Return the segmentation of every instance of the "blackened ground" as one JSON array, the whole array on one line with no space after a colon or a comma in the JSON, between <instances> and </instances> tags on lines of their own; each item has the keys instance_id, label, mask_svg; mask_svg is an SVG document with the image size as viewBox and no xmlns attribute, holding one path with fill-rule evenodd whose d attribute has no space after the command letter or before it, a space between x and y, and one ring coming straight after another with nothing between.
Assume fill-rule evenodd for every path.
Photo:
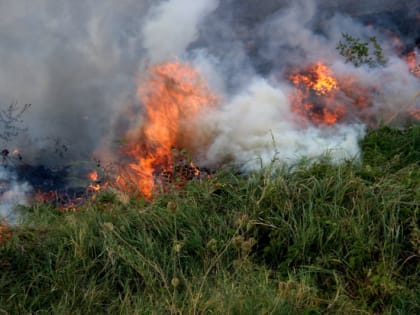
<instances>
[{"instance_id":1,"label":"blackened ground","mask_svg":"<svg viewBox=\"0 0 420 315\"><path fill-rule=\"evenodd\" d=\"M23 182L27 182L35 189L39 189L44 191L59 190L65 190L67 187L68 167L62 167L55 169L51 169L43 165L31 165L25 164L23 165L19 165L14 168L15 171L19 180Z\"/></svg>"},{"instance_id":2,"label":"blackened ground","mask_svg":"<svg viewBox=\"0 0 420 315\"><path fill-rule=\"evenodd\" d=\"M67 208L82 203L89 198L91 192L88 188L88 180L83 176L74 177L71 166L65 166L54 168L50 168L43 165L35 165L23 164L21 165L15 165L14 168L18 181L27 183L31 186L33 198L35 202L46 202L51 203L60 208Z\"/></svg>"}]
</instances>

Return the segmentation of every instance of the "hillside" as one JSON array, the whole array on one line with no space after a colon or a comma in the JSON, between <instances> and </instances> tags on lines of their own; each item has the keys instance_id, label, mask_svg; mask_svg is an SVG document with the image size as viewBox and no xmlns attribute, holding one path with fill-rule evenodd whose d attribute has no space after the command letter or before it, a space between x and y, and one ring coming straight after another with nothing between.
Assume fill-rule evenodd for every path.
<instances>
[{"instance_id":1,"label":"hillside","mask_svg":"<svg viewBox=\"0 0 420 315\"><path fill-rule=\"evenodd\" d=\"M419 216L420 204L420 125L414 125L402 131L385 127L369 132L361 142L362 161L348 161L340 165L332 165L327 159L313 163L304 161L292 167L268 168L248 175L236 175L230 170L221 170L208 179L192 180L184 189L160 194L151 201L131 199L115 192L101 192L93 201L74 212L61 212L49 205L36 205L23 209L23 224L1 230L3 242L0 246L0 314L245 314L415 314L420 312L419 282L420 238Z\"/></svg>"}]
</instances>

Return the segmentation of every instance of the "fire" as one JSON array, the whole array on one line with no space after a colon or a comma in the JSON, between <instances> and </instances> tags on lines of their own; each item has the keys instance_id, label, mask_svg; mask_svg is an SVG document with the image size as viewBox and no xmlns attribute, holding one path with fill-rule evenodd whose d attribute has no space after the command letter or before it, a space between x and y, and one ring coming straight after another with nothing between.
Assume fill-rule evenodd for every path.
<instances>
[{"instance_id":1,"label":"fire","mask_svg":"<svg viewBox=\"0 0 420 315\"><path fill-rule=\"evenodd\" d=\"M93 171L89 173L88 174L88 178L93 182L98 181L98 175L97 171Z\"/></svg>"},{"instance_id":2,"label":"fire","mask_svg":"<svg viewBox=\"0 0 420 315\"><path fill-rule=\"evenodd\" d=\"M88 189L94 192L98 192L102 190L102 186L99 184L90 184L88 187Z\"/></svg>"},{"instance_id":3,"label":"fire","mask_svg":"<svg viewBox=\"0 0 420 315\"><path fill-rule=\"evenodd\" d=\"M89 190L92 192L98 192L102 190L103 188L101 184L100 185L99 177L97 171L93 171L89 173L88 172L88 177L91 182L88 187L88 191Z\"/></svg>"},{"instance_id":4,"label":"fire","mask_svg":"<svg viewBox=\"0 0 420 315\"><path fill-rule=\"evenodd\" d=\"M335 100L336 91L340 88L337 81L333 76L332 71L323 63L317 62L302 71L289 75L291 82L295 85L296 89L291 96L292 106L292 110L301 116L316 124L322 124L331 125L336 123L341 120L345 113L345 108Z\"/></svg>"},{"instance_id":5,"label":"fire","mask_svg":"<svg viewBox=\"0 0 420 315\"><path fill-rule=\"evenodd\" d=\"M420 61L416 60L418 59L417 56L416 51L412 51L408 53L405 59L411 73L417 77L420 77Z\"/></svg>"},{"instance_id":6,"label":"fire","mask_svg":"<svg viewBox=\"0 0 420 315\"><path fill-rule=\"evenodd\" d=\"M420 78L420 58L418 52L418 50L414 50L412 51L411 51L406 55L405 60L411 73L415 76L419 78ZM414 119L416 120L420 120L420 109L415 105L408 110L408 114ZM417 100L420 96L420 92L414 98L415 102L417 102Z\"/></svg>"},{"instance_id":7,"label":"fire","mask_svg":"<svg viewBox=\"0 0 420 315\"><path fill-rule=\"evenodd\" d=\"M325 64L321 62L317 62L307 67L293 72L289 77L295 88L290 96L291 104L291 109L303 119L317 125L333 125L343 121L348 118L351 112L356 113L361 116L364 109L370 105L370 101L368 88L360 87L353 78L343 76L339 78L335 76L331 69Z\"/></svg>"},{"instance_id":8,"label":"fire","mask_svg":"<svg viewBox=\"0 0 420 315\"><path fill-rule=\"evenodd\" d=\"M89 179L90 183L86 185L86 188L82 188L71 190L65 190L61 189L45 191L40 189L36 189L32 197L32 202L40 204L51 204L57 207L57 209L64 212L71 211L75 211L81 206L87 202L95 199L96 193L108 188L108 182L103 183L100 179L97 171L93 171L87 174L87 178Z\"/></svg>"},{"instance_id":9,"label":"fire","mask_svg":"<svg viewBox=\"0 0 420 315\"><path fill-rule=\"evenodd\" d=\"M154 66L150 70L146 79L140 84L137 93L141 103L144 107L144 120L140 127L127 133L126 138L127 142L122 149L122 154L130 160L127 167L123 167L116 183L126 191L135 189L139 190L147 198L151 198L157 178L161 174L171 171L174 165L173 149L191 149L190 145L194 132L193 120L204 109L216 103L216 98L210 91L207 85L201 78L197 71L189 63L169 62Z\"/></svg>"},{"instance_id":10,"label":"fire","mask_svg":"<svg viewBox=\"0 0 420 315\"><path fill-rule=\"evenodd\" d=\"M318 95L324 95L328 94L331 90L339 88L336 79L333 77L331 72L326 65L320 62L317 62L309 69L307 74L293 74L289 77L295 86L303 85L314 91Z\"/></svg>"}]
</instances>

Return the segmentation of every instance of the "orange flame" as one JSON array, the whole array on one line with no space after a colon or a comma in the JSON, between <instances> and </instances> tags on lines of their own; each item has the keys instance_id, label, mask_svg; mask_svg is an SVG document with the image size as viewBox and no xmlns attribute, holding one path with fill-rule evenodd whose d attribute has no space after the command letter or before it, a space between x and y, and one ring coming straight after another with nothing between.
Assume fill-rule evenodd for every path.
<instances>
[{"instance_id":1,"label":"orange flame","mask_svg":"<svg viewBox=\"0 0 420 315\"><path fill-rule=\"evenodd\" d=\"M89 184L88 189L89 190L92 192L98 192L102 190L103 188L99 182L98 179L99 177L97 171L93 171L89 173L88 172L88 177L92 182L93 183Z\"/></svg>"},{"instance_id":2,"label":"orange flame","mask_svg":"<svg viewBox=\"0 0 420 315\"><path fill-rule=\"evenodd\" d=\"M406 62L409 68L410 72L414 75L418 77L420 77L420 62L417 61L417 56L416 51L412 51L408 53L405 59Z\"/></svg>"},{"instance_id":3,"label":"orange flame","mask_svg":"<svg viewBox=\"0 0 420 315\"><path fill-rule=\"evenodd\" d=\"M369 95L369 88L359 86L352 77L335 77L332 71L323 62L317 62L307 67L296 71L288 77L294 85L295 89L290 96L292 110L307 121L319 125L333 125L344 120L349 117L350 113L357 114L362 119L367 119L363 117L363 112L371 103Z\"/></svg>"},{"instance_id":4,"label":"orange flame","mask_svg":"<svg viewBox=\"0 0 420 315\"><path fill-rule=\"evenodd\" d=\"M131 161L125 169L120 172L121 176L117 180L117 184L126 190L131 190L130 185L139 190L147 198L151 198L155 185L156 176L171 169L173 162L172 150L176 148L181 149L189 149L191 140L194 135L192 121L204 108L215 104L216 98L209 90L208 86L200 77L197 71L188 63L170 62L154 66L150 69L149 74L145 81L141 82L138 92L139 99L144 106L144 120L140 128L130 132L126 135L127 143L123 148L122 153Z\"/></svg>"},{"instance_id":5,"label":"orange flame","mask_svg":"<svg viewBox=\"0 0 420 315\"><path fill-rule=\"evenodd\" d=\"M95 171L93 171L88 174L88 178L92 181L93 181L93 182L98 180L98 173Z\"/></svg>"},{"instance_id":6,"label":"orange flame","mask_svg":"<svg viewBox=\"0 0 420 315\"><path fill-rule=\"evenodd\" d=\"M306 69L292 74L288 76L297 89L291 94L292 110L297 113L302 117L306 117L310 121L317 124L322 124L331 125L337 123L345 115L345 110L343 106L337 103L335 96L336 92L339 88L338 81L334 78L331 70L325 64L317 62ZM323 104L315 104L314 100L321 100Z\"/></svg>"},{"instance_id":7,"label":"orange flame","mask_svg":"<svg viewBox=\"0 0 420 315\"><path fill-rule=\"evenodd\" d=\"M88 186L88 190L95 192L98 192L102 190L102 186L99 184L91 184Z\"/></svg>"},{"instance_id":8,"label":"orange flame","mask_svg":"<svg viewBox=\"0 0 420 315\"><path fill-rule=\"evenodd\" d=\"M327 67L326 65L320 62L318 62L311 66L307 74L292 74L290 77L291 81L297 86L300 85L304 85L316 92L317 95L324 95L328 94L331 90L339 88L336 79L332 75L331 71Z\"/></svg>"}]
</instances>

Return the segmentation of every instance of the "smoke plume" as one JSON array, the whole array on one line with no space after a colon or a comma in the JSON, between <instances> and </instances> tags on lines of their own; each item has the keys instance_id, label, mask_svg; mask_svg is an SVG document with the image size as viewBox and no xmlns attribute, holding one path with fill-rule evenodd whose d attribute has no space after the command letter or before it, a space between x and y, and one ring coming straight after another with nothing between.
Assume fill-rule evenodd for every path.
<instances>
[{"instance_id":1,"label":"smoke plume","mask_svg":"<svg viewBox=\"0 0 420 315\"><path fill-rule=\"evenodd\" d=\"M144 45L151 63L163 62L176 56L181 56L189 45L198 38L198 27L209 13L216 9L219 1L215 0L189 1L187 0L169 0L171 1L161 2L150 10L143 28Z\"/></svg>"},{"instance_id":2,"label":"smoke plume","mask_svg":"<svg viewBox=\"0 0 420 315\"><path fill-rule=\"evenodd\" d=\"M50 165L91 159L93 152L109 152L117 160L119 155L112 147L130 126L142 124L142 105L137 97L138 82L153 64L177 60L190 63L196 68L218 98L218 106L209 110L193 123L197 137L190 147L200 165L214 167L229 163L247 170L254 169L275 159L285 163L292 163L303 157L317 157L328 151L335 160L359 156L358 141L363 135L368 123L358 118L342 121L332 126L302 125L292 109L289 95L294 88L287 75L294 69L305 67L316 61L324 61L338 77L352 77L369 91L372 104L364 114L376 117L376 123L386 122L391 111L397 113L413 105L420 86L419 79L412 75L392 39L397 36L405 47L414 46L413 31L406 37L394 26L404 20L412 23L411 29L419 29L417 1L385 1L360 4L345 1L297 1L272 0L263 2L231 0L170 0L166 1L136 0L113 1L109 0L70 1L58 0L27 1L0 1L0 103L5 106L15 101L34 105L24 116L29 132L15 141L25 158ZM371 68L366 66L356 68L339 55L335 48L344 32L365 41L375 35L389 60L384 67ZM342 99L344 106L351 101L343 94ZM388 14L397 10L400 18ZM128 112L132 116L121 119ZM393 26L387 31L385 25Z\"/></svg>"},{"instance_id":3,"label":"smoke plume","mask_svg":"<svg viewBox=\"0 0 420 315\"><path fill-rule=\"evenodd\" d=\"M4 166L0 165L0 221L5 218L6 218L8 222L12 224L16 222L17 216L16 209L17 205L27 205L28 201L29 195L32 189L28 183L24 182L20 182L17 178L16 174L11 170Z\"/></svg>"}]
</instances>

